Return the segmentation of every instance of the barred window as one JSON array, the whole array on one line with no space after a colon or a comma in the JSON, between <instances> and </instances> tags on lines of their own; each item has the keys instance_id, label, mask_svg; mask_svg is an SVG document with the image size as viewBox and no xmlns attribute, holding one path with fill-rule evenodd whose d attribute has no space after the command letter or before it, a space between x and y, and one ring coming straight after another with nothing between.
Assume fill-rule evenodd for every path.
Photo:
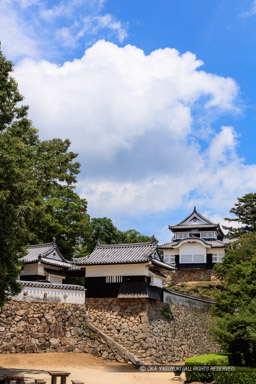
<instances>
[{"instance_id":1,"label":"barred window","mask_svg":"<svg viewBox=\"0 0 256 384\"><path fill-rule=\"evenodd\" d=\"M106 276L106 283L121 283L123 280L123 276Z\"/></svg>"}]
</instances>

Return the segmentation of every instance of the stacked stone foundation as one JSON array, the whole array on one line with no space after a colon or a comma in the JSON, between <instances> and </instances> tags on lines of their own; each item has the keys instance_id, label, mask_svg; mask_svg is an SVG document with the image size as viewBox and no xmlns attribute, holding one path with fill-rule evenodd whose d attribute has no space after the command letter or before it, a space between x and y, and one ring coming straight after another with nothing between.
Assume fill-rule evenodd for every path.
<instances>
[{"instance_id":1,"label":"stacked stone foundation","mask_svg":"<svg viewBox=\"0 0 256 384\"><path fill-rule=\"evenodd\" d=\"M177 270L174 272L165 273L167 277L165 280L165 286L167 286L171 284L176 284L184 282L205 281L216 281L217 279L216 275L213 270L209 269L207 270Z\"/></svg>"},{"instance_id":2,"label":"stacked stone foundation","mask_svg":"<svg viewBox=\"0 0 256 384\"><path fill-rule=\"evenodd\" d=\"M87 352L111 360L124 361L118 351L108 345L103 339L98 337L88 326L88 317L84 305L39 302L11 301L3 306L0 311L0 353L31 353L54 352Z\"/></svg>"},{"instance_id":3,"label":"stacked stone foundation","mask_svg":"<svg viewBox=\"0 0 256 384\"><path fill-rule=\"evenodd\" d=\"M135 354L137 353L141 361L154 364L159 364L183 361L188 357L200 354L214 353L219 351L218 345L211 341L209 335L209 330L213 324L213 320L211 313L174 306L169 306L158 301L146 299L87 299L86 304L89 315L90 321L112 337L124 345ZM171 318L166 317L166 307L169 307L171 311Z\"/></svg>"},{"instance_id":4,"label":"stacked stone foundation","mask_svg":"<svg viewBox=\"0 0 256 384\"><path fill-rule=\"evenodd\" d=\"M182 361L188 357L195 355L219 351L219 347L209 339L208 331L214 322L210 313L181 307L170 306L171 314L169 318L166 314L167 305L157 301L137 298L138 299L86 299L86 306L82 305L53 303L12 301L5 304L0 313L0 353L28 353L51 352L88 352L106 359L121 361L126 361L121 352L90 329L90 323L145 363L160 364Z\"/></svg>"}]
</instances>

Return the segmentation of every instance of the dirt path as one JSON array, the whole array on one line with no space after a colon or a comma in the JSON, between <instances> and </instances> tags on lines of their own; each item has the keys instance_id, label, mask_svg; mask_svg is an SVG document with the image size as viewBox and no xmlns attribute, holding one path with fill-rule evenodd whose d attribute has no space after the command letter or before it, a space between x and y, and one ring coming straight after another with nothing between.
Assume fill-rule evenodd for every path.
<instances>
[{"instance_id":1,"label":"dirt path","mask_svg":"<svg viewBox=\"0 0 256 384\"><path fill-rule=\"evenodd\" d=\"M34 382L34 379L39 378L45 379L47 384L50 384L50 377L48 373L49 370L56 370L67 371L71 373L66 383L71 384L71 379L83 380L85 384L132 384L136 383L145 384L156 384L156 382L163 384L173 384L177 382L172 380L174 373L166 372L163 373L159 372L154 373L146 372L142 372L129 365L124 365L119 363L103 360L90 354L74 353L46 353L42 354L4 354L0 355L0 375L5 374L24 373L26 384ZM179 381L180 384L184 381Z\"/></svg>"}]
</instances>

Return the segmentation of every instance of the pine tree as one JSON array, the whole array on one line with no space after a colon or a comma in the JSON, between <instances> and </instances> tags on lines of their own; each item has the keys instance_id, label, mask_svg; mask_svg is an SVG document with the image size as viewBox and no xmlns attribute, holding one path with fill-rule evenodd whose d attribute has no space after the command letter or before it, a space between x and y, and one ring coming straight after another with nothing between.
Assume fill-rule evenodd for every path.
<instances>
[{"instance_id":1,"label":"pine tree","mask_svg":"<svg viewBox=\"0 0 256 384\"><path fill-rule=\"evenodd\" d=\"M224 229L228 229L228 236L231 238L238 238L241 234L251 233L256 231L256 193L249 193L238 199L238 201L230 211L236 217L230 218L225 218L226 221L230 223L234 222L239 224L239 228L224 226Z\"/></svg>"}]
</instances>

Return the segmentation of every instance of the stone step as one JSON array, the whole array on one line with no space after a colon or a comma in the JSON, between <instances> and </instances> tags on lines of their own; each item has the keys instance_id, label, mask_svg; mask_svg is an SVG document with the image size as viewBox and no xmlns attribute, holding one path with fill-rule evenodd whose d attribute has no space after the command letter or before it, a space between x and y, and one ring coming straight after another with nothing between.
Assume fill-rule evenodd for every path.
<instances>
[{"instance_id":1,"label":"stone step","mask_svg":"<svg viewBox=\"0 0 256 384\"><path fill-rule=\"evenodd\" d=\"M145 357L145 355L144 355L146 351L143 349L138 349L131 346L131 347L128 346L118 338L118 334L107 330L101 328L99 324L97 324L97 327L108 336L110 337L117 342L131 353L137 357L141 362L141 364L151 364L152 362L151 358L149 357Z\"/></svg>"}]
</instances>

